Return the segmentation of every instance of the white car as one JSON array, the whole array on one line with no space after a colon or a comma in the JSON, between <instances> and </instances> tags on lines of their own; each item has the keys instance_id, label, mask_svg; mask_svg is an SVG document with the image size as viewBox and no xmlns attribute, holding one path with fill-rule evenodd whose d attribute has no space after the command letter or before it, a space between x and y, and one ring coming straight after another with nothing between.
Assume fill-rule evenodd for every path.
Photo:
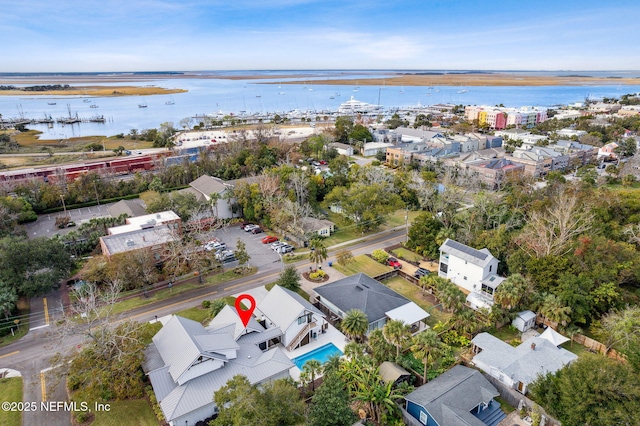
<instances>
[{"instance_id":1,"label":"white car","mask_svg":"<svg viewBox=\"0 0 640 426\"><path fill-rule=\"evenodd\" d=\"M275 251L282 254L292 252L294 249L294 247L290 245L287 244L277 248Z\"/></svg>"},{"instance_id":2,"label":"white car","mask_svg":"<svg viewBox=\"0 0 640 426\"><path fill-rule=\"evenodd\" d=\"M249 232L256 228L259 228L259 226L254 224L249 224L251 225L248 225L243 228L245 232Z\"/></svg>"}]
</instances>

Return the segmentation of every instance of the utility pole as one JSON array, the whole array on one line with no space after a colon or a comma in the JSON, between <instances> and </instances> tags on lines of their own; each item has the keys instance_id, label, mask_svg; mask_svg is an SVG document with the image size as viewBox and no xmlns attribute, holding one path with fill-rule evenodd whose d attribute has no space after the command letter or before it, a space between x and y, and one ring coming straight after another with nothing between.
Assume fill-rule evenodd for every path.
<instances>
[{"instance_id":1,"label":"utility pole","mask_svg":"<svg viewBox=\"0 0 640 426\"><path fill-rule=\"evenodd\" d=\"M61 194L60 196L62 201L64 214L65 214L65 217L68 217L66 209L66 207L64 199L64 195Z\"/></svg>"}]
</instances>

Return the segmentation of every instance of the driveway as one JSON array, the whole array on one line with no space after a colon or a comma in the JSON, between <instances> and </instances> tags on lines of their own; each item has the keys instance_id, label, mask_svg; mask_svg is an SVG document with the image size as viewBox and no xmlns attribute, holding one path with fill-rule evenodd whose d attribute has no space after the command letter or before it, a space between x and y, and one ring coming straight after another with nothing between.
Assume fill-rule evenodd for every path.
<instances>
[{"instance_id":1,"label":"driveway","mask_svg":"<svg viewBox=\"0 0 640 426\"><path fill-rule=\"evenodd\" d=\"M108 207L116 203L111 203L107 204L102 204L90 207L86 207L77 209L67 209L67 214L76 225L76 227L73 227L60 229L55 226L55 218L65 216L63 211L56 213L39 215L37 221L23 225L23 228L26 232L29 238L46 237L50 238L56 235L64 235L75 229L83 223L88 221L93 218L109 216Z\"/></svg>"}]
</instances>

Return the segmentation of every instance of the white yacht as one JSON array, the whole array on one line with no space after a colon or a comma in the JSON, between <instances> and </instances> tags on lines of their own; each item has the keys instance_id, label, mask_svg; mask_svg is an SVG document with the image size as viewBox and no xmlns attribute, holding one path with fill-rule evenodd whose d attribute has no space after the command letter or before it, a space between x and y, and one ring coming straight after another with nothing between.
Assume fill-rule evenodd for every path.
<instances>
[{"instance_id":1,"label":"white yacht","mask_svg":"<svg viewBox=\"0 0 640 426\"><path fill-rule=\"evenodd\" d=\"M382 105L377 105L371 104L357 100L352 96L349 101L347 101L341 104L338 109L338 113L345 114L354 114L361 113L365 114L378 112L382 110Z\"/></svg>"}]
</instances>

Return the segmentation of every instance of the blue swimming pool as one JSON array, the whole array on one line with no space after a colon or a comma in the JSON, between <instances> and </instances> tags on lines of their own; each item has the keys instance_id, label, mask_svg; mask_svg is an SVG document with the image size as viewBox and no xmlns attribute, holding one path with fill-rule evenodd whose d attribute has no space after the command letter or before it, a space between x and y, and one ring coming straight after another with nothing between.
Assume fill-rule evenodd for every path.
<instances>
[{"instance_id":1,"label":"blue swimming pool","mask_svg":"<svg viewBox=\"0 0 640 426\"><path fill-rule=\"evenodd\" d=\"M340 356L344 353L339 349L332 343L330 343L315 349L307 353L292 360L297 367L301 369L306 362L311 359L317 360L323 364L329 360L332 356L336 355Z\"/></svg>"}]
</instances>

